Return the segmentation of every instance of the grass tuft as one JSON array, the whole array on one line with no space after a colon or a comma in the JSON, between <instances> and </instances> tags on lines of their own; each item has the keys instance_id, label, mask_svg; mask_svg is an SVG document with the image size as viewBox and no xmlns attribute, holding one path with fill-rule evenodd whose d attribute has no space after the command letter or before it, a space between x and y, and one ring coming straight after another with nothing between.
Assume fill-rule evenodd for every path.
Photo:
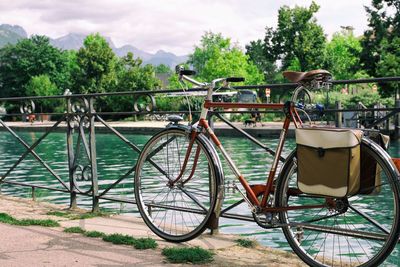
<instances>
[{"instance_id":1,"label":"grass tuft","mask_svg":"<svg viewBox=\"0 0 400 267\"><path fill-rule=\"evenodd\" d=\"M157 248L158 244L157 243L154 239L150 238L137 238L139 239L135 239L135 241L133 245L136 249L142 249L140 250L149 249L153 249Z\"/></svg>"},{"instance_id":2,"label":"grass tuft","mask_svg":"<svg viewBox=\"0 0 400 267\"><path fill-rule=\"evenodd\" d=\"M14 224L19 220L17 220L11 216L5 213L0 213L0 222L10 224Z\"/></svg>"},{"instance_id":3,"label":"grass tuft","mask_svg":"<svg viewBox=\"0 0 400 267\"><path fill-rule=\"evenodd\" d=\"M68 227L70 228L66 228L65 227L64 232L71 233L75 233L84 234L86 231L79 227Z\"/></svg>"},{"instance_id":4,"label":"grass tuft","mask_svg":"<svg viewBox=\"0 0 400 267\"><path fill-rule=\"evenodd\" d=\"M105 233L97 231L88 231L84 233L85 236L93 238L103 238L105 235Z\"/></svg>"},{"instance_id":5,"label":"grass tuft","mask_svg":"<svg viewBox=\"0 0 400 267\"><path fill-rule=\"evenodd\" d=\"M165 248L162 250L162 254L172 263L189 263L198 264L207 263L213 261L213 257L214 255L211 251L198 247L182 248L178 248L172 247L170 248Z\"/></svg>"},{"instance_id":6,"label":"grass tuft","mask_svg":"<svg viewBox=\"0 0 400 267\"><path fill-rule=\"evenodd\" d=\"M13 225L24 226L29 226L34 225L38 226L51 227L56 227L60 226L58 222L53 220L48 219L44 220L34 219L24 219L20 220L16 219L9 215L5 213L0 213L0 222L9 224Z\"/></svg>"},{"instance_id":7,"label":"grass tuft","mask_svg":"<svg viewBox=\"0 0 400 267\"><path fill-rule=\"evenodd\" d=\"M256 246L257 245L256 241L248 239L236 239L235 241L239 246L247 248L252 248Z\"/></svg>"},{"instance_id":8,"label":"grass tuft","mask_svg":"<svg viewBox=\"0 0 400 267\"><path fill-rule=\"evenodd\" d=\"M128 235L118 234L110 234L112 235L107 235L103 237L103 240L107 242L110 242L114 244L133 245L134 245L136 240L132 237Z\"/></svg>"},{"instance_id":9,"label":"grass tuft","mask_svg":"<svg viewBox=\"0 0 400 267\"><path fill-rule=\"evenodd\" d=\"M28 226L32 225L48 227L59 227L60 225L58 222L50 219L41 220L37 219L21 219L23 220L19 220L16 225L24 226Z\"/></svg>"},{"instance_id":10,"label":"grass tuft","mask_svg":"<svg viewBox=\"0 0 400 267\"><path fill-rule=\"evenodd\" d=\"M54 216L63 217L67 217L69 214L65 212L57 211L50 211L45 214L47 215Z\"/></svg>"},{"instance_id":11,"label":"grass tuft","mask_svg":"<svg viewBox=\"0 0 400 267\"><path fill-rule=\"evenodd\" d=\"M109 216L109 214L104 212L91 212L79 214L74 214L69 212L55 211L50 211L46 213L48 215L62 217L67 218L71 220L86 219L88 219L96 217L104 217Z\"/></svg>"}]
</instances>

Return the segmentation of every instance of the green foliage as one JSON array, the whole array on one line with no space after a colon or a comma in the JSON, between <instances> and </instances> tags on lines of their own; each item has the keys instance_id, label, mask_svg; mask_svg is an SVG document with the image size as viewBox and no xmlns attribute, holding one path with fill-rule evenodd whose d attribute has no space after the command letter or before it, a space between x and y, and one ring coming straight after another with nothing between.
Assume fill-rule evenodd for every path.
<instances>
[{"instance_id":1,"label":"green foliage","mask_svg":"<svg viewBox=\"0 0 400 267\"><path fill-rule=\"evenodd\" d=\"M150 238L139 238L137 239L132 237L132 236L120 234L112 234L110 235L105 235L103 238L104 241L113 243L114 244L128 245L132 245L137 249L153 249L157 247L158 245L154 239Z\"/></svg>"},{"instance_id":2,"label":"green foliage","mask_svg":"<svg viewBox=\"0 0 400 267\"><path fill-rule=\"evenodd\" d=\"M343 108L354 108L360 103L368 107L373 107L375 104L380 103L385 105L388 107L393 107L394 103L393 98L382 98L378 92L373 92L370 87L362 88L364 87L353 88L351 91L355 92L352 94L343 94L342 92L333 90L329 92L329 102L332 107L336 101L340 101ZM314 102L319 103L326 104L326 94L321 92L314 95Z\"/></svg>"},{"instance_id":3,"label":"green foliage","mask_svg":"<svg viewBox=\"0 0 400 267\"><path fill-rule=\"evenodd\" d=\"M252 248L256 246L257 244L255 240L243 239L236 239L235 242L240 246L247 248Z\"/></svg>"},{"instance_id":4,"label":"green foliage","mask_svg":"<svg viewBox=\"0 0 400 267\"><path fill-rule=\"evenodd\" d=\"M351 31L348 32L344 31L343 32L334 34L332 40L327 43L325 50L325 66L324 68L329 70L333 75L337 79L352 79L355 75L358 70L360 63L359 57L362 49L359 39L355 37Z\"/></svg>"},{"instance_id":5,"label":"green foliage","mask_svg":"<svg viewBox=\"0 0 400 267\"><path fill-rule=\"evenodd\" d=\"M249 58L265 76L265 80L270 83L276 80L277 72L278 72L277 67L275 61L275 56L272 56L265 43L261 40L257 40L255 41L251 41L249 45L246 45L246 53L249 57Z\"/></svg>"},{"instance_id":6,"label":"green foliage","mask_svg":"<svg viewBox=\"0 0 400 267\"><path fill-rule=\"evenodd\" d=\"M117 61L116 68L116 79L114 84L108 88L109 92L144 90L151 90L159 87L161 83L155 76L155 69L150 65L142 66L142 60L139 58L134 58L133 54L129 52L128 54ZM133 111L134 100L132 96L117 96L106 98L106 109L111 111Z\"/></svg>"},{"instance_id":7,"label":"green foliage","mask_svg":"<svg viewBox=\"0 0 400 267\"><path fill-rule=\"evenodd\" d=\"M179 248L175 247L171 247L169 248L165 248L162 250L162 254L167 257L167 261L174 263L185 263L202 264L210 262L212 262L214 254L210 251L199 247L187 247Z\"/></svg>"},{"instance_id":8,"label":"green foliage","mask_svg":"<svg viewBox=\"0 0 400 267\"><path fill-rule=\"evenodd\" d=\"M105 92L108 86L112 85L115 81L116 77L115 67L117 59L114 53L105 39L97 33L86 36L83 45L77 53L76 57L77 65L79 69L78 73L76 73L75 82L75 89L77 93L84 93Z\"/></svg>"},{"instance_id":9,"label":"green foliage","mask_svg":"<svg viewBox=\"0 0 400 267\"><path fill-rule=\"evenodd\" d=\"M79 227L68 227L70 228L66 228L65 227L64 232L69 233L75 233L84 234L85 232L86 231Z\"/></svg>"},{"instance_id":10,"label":"green foliage","mask_svg":"<svg viewBox=\"0 0 400 267\"><path fill-rule=\"evenodd\" d=\"M204 81L210 81L216 78L234 76L246 78L246 84L261 84L264 80L262 74L253 63L249 61L249 57L242 52L239 47L232 45L229 38L225 38L220 34L215 34L211 32L206 32L202 37L201 41L199 46L196 46L194 52L189 57L188 63L192 65L197 72L197 78Z\"/></svg>"},{"instance_id":11,"label":"green foliage","mask_svg":"<svg viewBox=\"0 0 400 267\"><path fill-rule=\"evenodd\" d=\"M96 231L86 231L84 234L85 236L93 238L104 238L102 237L106 236L106 234L102 232Z\"/></svg>"},{"instance_id":12,"label":"green foliage","mask_svg":"<svg viewBox=\"0 0 400 267\"><path fill-rule=\"evenodd\" d=\"M135 241L133 245L136 249L144 250L145 249L153 249L157 248L158 244L157 243L154 239L150 238L137 238L139 239L135 239Z\"/></svg>"},{"instance_id":13,"label":"green foliage","mask_svg":"<svg viewBox=\"0 0 400 267\"><path fill-rule=\"evenodd\" d=\"M97 212L78 213L67 212L55 211L50 211L46 213L48 215L62 217L67 218L71 220L84 219L88 219L96 217L105 217L109 215L108 213L102 212L101 211Z\"/></svg>"},{"instance_id":14,"label":"green foliage","mask_svg":"<svg viewBox=\"0 0 400 267\"><path fill-rule=\"evenodd\" d=\"M25 86L30 82L33 77L46 74L50 80L58 88L66 88L70 82L70 78L68 68L67 54L50 45L49 38L42 36L32 36L31 38L20 40L16 45L8 45L0 49L0 97L22 96L26 96Z\"/></svg>"},{"instance_id":15,"label":"green foliage","mask_svg":"<svg viewBox=\"0 0 400 267\"><path fill-rule=\"evenodd\" d=\"M294 70L303 71L320 68L323 63L323 58L325 42L325 38L323 30L321 26L317 24L314 14L319 10L319 6L314 2L307 8L298 6L291 8L287 6L283 6L279 9L278 16L278 22L276 30L270 27L266 28L265 36L263 41L259 40L251 43L247 47L247 52L256 63L259 68L273 77L274 75L274 65L277 60L281 60L281 70Z\"/></svg>"},{"instance_id":16,"label":"green foliage","mask_svg":"<svg viewBox=\"0 0 400 267\"><path fill-rule=\"evenodd\" d=\"M112 235L107 235L103 237L103 240L107 242L110 242L114 244L130 245L134 245L136 240L132 236L120 234L110 234Z\"/></svg>"},{"instance_id":17,"label":"green foliage","mask_svg":"<svg viewBox=\"0 0 400 267\"><path fill-rule=\"evenodd\" d=\"M399 59L398 59L400 48L399 44L400 28L400 5L398 0L373 0L370 7L365 7L368 14L368 24L369 28L364 32L364 36L362 40L362 45L363 49L361 55L361 61L368 74L374 77L381 76L385 76L398 75L400 71ZM399 89L398 84L391 83L381 84L381 93L385 96L391 95ZM387 12L390 8L393 12Z\"/></svg>"},{"instance_id":18,"label":"green foliage","mask_svg":"<svg viewBox=\"0 0 400 267\"><path fill-rule=\"evenodd\" d=\"M389 77L400 76L400 37L396 37L390 42L386 39L381 42L381 46L382 52L380 56L380 59L377 64L377 68L376 73L381 77ZM400 87L400 82L385 84L380 87L382 95L386 96L390 96L399 91Z\"/></svg>"},{"instance_id":19,"label":"green foliage","mask_svg":"<svg viewBox=\"0 0 400 267\"><path fill-rule=\"evenodd\" d=\"M26 96L42 96L61 95L62 93L53 82L52 82L47 74L37 76L33 76L26 86ZM54 108L61 105L61 99L49 99L47 100L39 100L38 102L42 108L41 112L53 112Z\"/></svg>"},{"instance_id":20,"label":"green foliage","mask_svg":"<svg viewBox=\"0 0 400 267\"><path fill-rule=\"evenodd\" d=\"M53 220L45 219L47 220L33 219L22 219L20 220L16 219L9 215L5 213L0 213L0 222L9 224L13 225L24 226L32 226L32 225L48 227L56 227L60 226L59 223Z\"/></svg>"},{"instance_id":21,"label":"green foliage","mask_svg":"<svg viewBox=\"0 0 400 267\"><path fill-rule=\"evenodd\" d=\"M155 73L172 74L173 72L170 67L164 64L160 64L155 67Z\"/></svg>"}]
</instances>

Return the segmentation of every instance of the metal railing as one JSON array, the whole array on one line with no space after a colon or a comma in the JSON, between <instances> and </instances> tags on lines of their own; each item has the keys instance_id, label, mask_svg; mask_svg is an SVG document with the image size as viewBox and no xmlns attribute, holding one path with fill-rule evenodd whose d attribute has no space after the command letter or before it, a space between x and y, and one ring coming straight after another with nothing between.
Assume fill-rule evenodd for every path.
<instances>
[{"instance_id":1,"label":"metal railing","mask_svg":"<svg viewBox=\"0 0 400 267\"><path fill-rule=\"evenodd\" d=\"M100 189L97 161L96 138L96 127L95 122L101 125L118 138L131 150L137 154L141 151L140 147L128 139L119 131L105 120L103 116L118 115L175 114L188 114L188 111L161 111L156 109L156 100L155 96L170 93L181 92L181 90L159 90L155 91L129 91L106 93L82 94L72 94L53 96L16 97L0 98L0 102L3 106L6 102L13 105L13 110L17 110L16 106L20 106L20 112L13 112L3 115L0 124L3 130L9 132L25 150L14 163L0 176L0 184L7 184L17 186L30 187L34 196L35 188L51 190L70 194L70 208L77 207L77 195L90 196L93 211L99 210L99 199L135 204L135 199L118 197L108 194L123 181L132 176L135 170L135 161L129 162L128 170L106 186ZM48 135L61 127L66 132L66 145L68 161L68 178L64 179L34 150ZM28 117L33 115L39 116L48 115L58 116L51 126L46 128L42 135L30 145L6 122L9 117ZM59 188L50 187L45 185L10 180L10 175L28 155L32 156L60 186ZM95 111L95 100L100 97L111 97L120 96L132 97L133 110L122 111ZM325 113L339 114L345 112L388 111L387 115L370 123L368 127L373 127L396 115L395 132L399 133L399 123L400 101L397 100L395 108L363 109L357 108L344 110L340 108L326 109ZM387 77L370 79L333 81L332 85L366 83L400 82L400 77ZM36 112L36 102L44 100L57 100L64 110L60 112ZM290 90L297 84L287 83L265 85L243 86L234 87L238 90L248 89L261 90L267 88L281 90ZM257 139L238 127L234 127L242 135L269 153L274 152ZM249 113L253 111L213 111L211 118L216 117L228 124L228 126L234 126L220 114L227 113ZM237 204L224 209L223 217L250 220L250 217L225 213ZM194 88L189 91L203 91L204 89ZM85 162L81 163L80 158L85 155ZM260 113L271 112L259 110ZM140 101L146 103L141 105Z\"/></svg>"}]
</instances>

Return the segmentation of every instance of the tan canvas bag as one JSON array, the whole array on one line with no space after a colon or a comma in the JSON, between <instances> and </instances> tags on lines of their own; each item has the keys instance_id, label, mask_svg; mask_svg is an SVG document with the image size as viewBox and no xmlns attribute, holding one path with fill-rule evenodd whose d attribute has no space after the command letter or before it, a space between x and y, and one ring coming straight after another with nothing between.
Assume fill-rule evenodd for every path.
<instances>
[{"instance_id":1,"label":"tan canvas bag","mask_svg":"<svg viewBox=\"0 0 400 267\"><path fill-rule=\"evenodd\" d=\"M297 156L297 178L298 188L304 193L334 197L343 197L355 194L360 190L360 148L361 138L363 133L359 130L347 129L323 128L298 128L296 132Z\"/></svg>"}]
</instances>

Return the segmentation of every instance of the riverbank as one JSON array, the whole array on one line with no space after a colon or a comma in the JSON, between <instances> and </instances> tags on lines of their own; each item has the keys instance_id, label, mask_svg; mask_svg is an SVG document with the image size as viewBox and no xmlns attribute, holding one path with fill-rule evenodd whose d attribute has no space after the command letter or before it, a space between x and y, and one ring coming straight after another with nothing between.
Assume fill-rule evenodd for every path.
<instances>
[{"instance_id":1,"label":"riverbank","mask_svg":"<svg viewBox=\"0 0 400 267\"><path fill-rule=\"evenodd\" d=\"M168 122L162 121L139 121L135 122L125 121L115 121L107 123L121 133L130 134L154 134L165 128ZM280 122L263 122L262 126L261 123L246 125L240 122L234 122L233 125L256 137L278 137L284 123ZM55 122L47 121L42 122L35 122L32 124L28 122L6 122L6 125L17 131L28 131L39 132L48 130L53 126ZM238 132L231 128L223 122L215 122L214 126L215 128L215 133L220 136L243 136ZM97 133L110 133L110 130L101 123L97 121L95 124ZM55 131L60 132L66 132L67 123L60 123ZM292 124L288 132L289 136L294 136L294 128ZM0 130L7 130L2 126L0 126ZM186 121L181 123L187 125Z\"/></svg>"},{"instance_id":2,"label":"riverbank","mask_svg":"<svg viewBox=\"0 0 400 267\"><path fill-rule=\"evenodd\" d=\"M0 241L2 245L0 249L0 266L146 266L187 266L167 263L161 252L162 248L174 246L185 247L199 246L215 253L214 261L203 266L306 266L294 254L260 246L251 249L240 247L235 241L239 236L218 234L213 237L206 233L194 240L180 244L175 244L164 241L153 234L142 221L142 219L124 215L112 215L105 217L98 217L72 220L67 218L47 214L57 211L66 211L66 206L57 205L1 195L0 200L0 213L6 213L17 219L50 219L58 221L61 227L46 228L39 226L19 226L0 223ZM108 234L116 233L129 235L136 238L143 237L150 237L155 239L159 245L157 249L151 250L138 250L128 246L119 246L104 242L100 239L95 239L76 234L66 233L62 231L69 227L79 227L88 231L98 231ZM75 209L74 213L81 214L86 211Z\"/></svg>"}]
</instances>

